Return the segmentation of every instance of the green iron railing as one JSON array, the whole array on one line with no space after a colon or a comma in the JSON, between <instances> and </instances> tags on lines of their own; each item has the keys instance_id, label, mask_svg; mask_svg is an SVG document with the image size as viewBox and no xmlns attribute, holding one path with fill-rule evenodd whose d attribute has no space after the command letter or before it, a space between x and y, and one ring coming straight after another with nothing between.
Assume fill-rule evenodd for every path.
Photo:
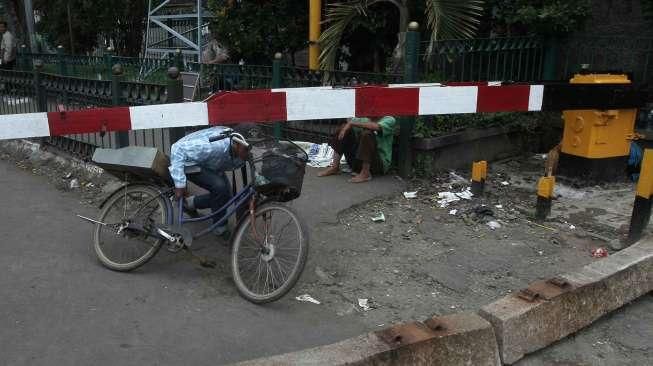
<instances>
[{"instance_id":1,"label":"green iron railing","mask_svg":"<svg viewBox=\"0 0 653 366\"><path fill-rule=\"evenodd\" d=\"M431 46L429 42L423 42L421 56L423 61L422 72L424 81L438 82L443 81L531 81L540 80L542 76L544 49L542 41L535 37L511 37L507 38L468 39L460 40L444 40L436 42Z\"/></svg>"}]
</instances>

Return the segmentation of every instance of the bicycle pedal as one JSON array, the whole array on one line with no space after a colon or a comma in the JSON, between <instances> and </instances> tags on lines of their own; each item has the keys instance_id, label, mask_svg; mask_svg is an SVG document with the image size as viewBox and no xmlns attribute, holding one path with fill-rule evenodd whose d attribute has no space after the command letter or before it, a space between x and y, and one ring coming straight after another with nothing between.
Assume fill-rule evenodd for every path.
<instances>
[{"instance_id":1,"label":"bicycle pedal","mask_svg":"<svg viewBox=\"0 0 653 366\"><path fill-rule=\"evenodd\" d=\"M177 253L181 251L185 247L183 244L179 243L171 243L167 245L167 250L172 253Z\"/></svg>"}]
</instances>

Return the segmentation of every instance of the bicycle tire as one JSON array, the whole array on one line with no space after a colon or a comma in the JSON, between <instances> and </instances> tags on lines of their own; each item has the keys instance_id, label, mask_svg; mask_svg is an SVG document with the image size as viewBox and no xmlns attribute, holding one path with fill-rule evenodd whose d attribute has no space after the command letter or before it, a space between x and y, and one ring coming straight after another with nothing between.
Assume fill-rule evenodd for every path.
<instances>
[{"instance_id":1,"label":"bicycle tire","mask_svg":"<svg viewBox=\"0 0 653 366\"><path fill-rule=\"evenodd\" d=\"M278 300L290 291L298 281L304 269L307 260L309 248L309 239L305 224L299 215L291 208L285 205L278 203L268 203L257 208L255 215L257 217L267 212L277 210L282 211L290 217L295 225L298 233L299 253L293 267L293 271L284 282L284 283L275 290L267 294L258 294L252 291L244 282L240 272L240 266L238 262L239 253L243 244L243 239L248 230L251 226L251 215L245 216L237 228L233 238L231 256L231 264L232 274L237 290L242 297L251 302L257 304L269 303Z\"/></svg>"},{"instance_id":2,"label":"bicycle tire","mask_svg":"<svg viewBox=\"0 0 653 366\"><path fill-rule=\"evenodd\" d=\"M143 265L156 255L163 243L163 239L158 239L152 244L150 249L145 254L130 262L126 263L118 263L110 259L108 255L103 251L101 233L104 226L96 224L94 235L94 249L97 257L101 264L110 269L116 271L124 272L133 270ZM155 187L144 185L131 185L122 188L112 195L106 203L97 220L103 223L115 204L120 202L128 194L138 192L145 193L151 196L161 209L161 221L158 223L164 225L168 223L168 214L165 199Z\"/></svg>"}]
</instances>

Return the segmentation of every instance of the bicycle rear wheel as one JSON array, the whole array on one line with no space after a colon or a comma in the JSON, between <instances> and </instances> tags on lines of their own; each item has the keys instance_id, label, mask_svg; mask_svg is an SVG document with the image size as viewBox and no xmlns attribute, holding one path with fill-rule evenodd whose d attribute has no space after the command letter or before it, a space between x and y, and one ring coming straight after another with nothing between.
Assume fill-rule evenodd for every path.
<instances>
[{"instance_id":1,"label":"bicycle rear wheel","mask_svg":"<svg viewBox=\"0 0 653 366\"><path fill-rule=\"evenodd\" d=\"M118 271L130 271L144 264L156 254L162 245L163 239L156 238L146 234L125 230L121 232L117 229L119 225L128 221L149 228L165 225L168 221L168 213L165 200L155 188L143 185L125 186L113 195L106 203L97 221L110 224L106 226L97 224L94 235L94 248L99 261L107 268Z\"/></svg>"},{"instance_id":2,"label":"bicycle rear wheel","mask_svg":"<svg viewBox=\"0 0 653 366\"><path fill-rule=\"evenodd\" d=\"M232 251L232 272L235 283L240 295L249 301L258 304L276 301L287 293L297 282L304 268L308 254L308 246L309 242L305 226L299 216L290 207L276 203L271 203L259 207L255 214L255 225L253 225L251 215L247 215L238 227L234 236Z\"/></svg>"}]
</instances>

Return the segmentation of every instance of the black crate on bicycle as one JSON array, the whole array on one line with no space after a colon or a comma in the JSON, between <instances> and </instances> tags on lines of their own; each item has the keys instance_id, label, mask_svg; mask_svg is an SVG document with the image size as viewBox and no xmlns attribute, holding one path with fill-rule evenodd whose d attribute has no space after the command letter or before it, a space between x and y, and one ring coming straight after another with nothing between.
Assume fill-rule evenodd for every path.
<instances>
[{"instance_id":1,"label":"black crate on bicycle","mask_svg":"<svg viewBox=\"0 0 653 366\"><path fill-rule=\"evenodd\" d=\"M252 144L253 163L256 170L256 180L253 185L257 191L262 194L273 198L278 201L285 202L298 198L300 196L308 157L307 153L297 145L289 141L281 141L272 139L271 138Z\"/></svg>"}]
</instances>

